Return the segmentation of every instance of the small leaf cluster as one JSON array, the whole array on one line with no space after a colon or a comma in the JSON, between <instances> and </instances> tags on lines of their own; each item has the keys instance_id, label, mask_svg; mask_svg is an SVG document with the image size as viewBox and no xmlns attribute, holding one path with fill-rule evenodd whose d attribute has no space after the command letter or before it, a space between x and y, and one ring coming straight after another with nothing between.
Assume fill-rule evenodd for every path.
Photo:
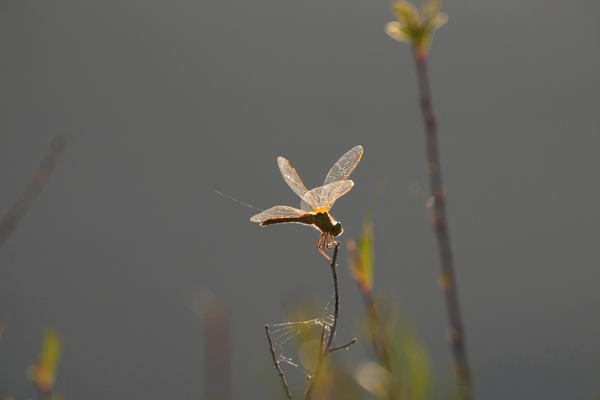
<instances>
[{"instance_id":1,"label":"small leaf cluster","mask_svg":"<svg viewBox=\"0 0 600 400\"><path fill-rule=\"evenodd\" d=\"M418 10L408 1L402 0L392 4L392 9L398 20L390 22L385 26L385 30L388 35L394 39L399 41L413 44L418 54L427 54L433 38L434 32L447 22L448 18L447 14L440 11L441 7L441 0L431 0Z\"/></svg>"}]
</instances>

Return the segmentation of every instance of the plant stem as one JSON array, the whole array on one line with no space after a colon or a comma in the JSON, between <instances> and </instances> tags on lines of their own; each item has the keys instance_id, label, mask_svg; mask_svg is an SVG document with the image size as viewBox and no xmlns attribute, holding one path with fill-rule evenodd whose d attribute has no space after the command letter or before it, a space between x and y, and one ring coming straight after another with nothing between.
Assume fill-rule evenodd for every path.
<instances>
[{"instance_id":1,"label":"plant stem","mask_svg":"<svg viewBox=\"0 0 600 400\"><path fill-rule=\"evenodd\" d=\"M390 373L390 377L394 377L393 373L390 355L388 345L381 331L378 308L373 298L371 288L363 284L361 290L371 323L372 327L371 332L371 338L374 349L379 356L385 369ZM389 380L387 387L389 387L388 394L388 399L395 399L398 397L399 389L399 382L393 378Z\"/></svg>"},{"instance_id":2,"label":"plant stem","mask_svg":"<svg viewBox=\"0 0 600 400\"><path fill-rule=\"evenodd\" d=\"M372 329L371 333L373 345L376 351L379 355L385 368L392 374L392 367L387 344L380 333L380 323L378 310L373 298L371 289L365 286L366 287L361 287L361 291L371 322L375 329Z\"/></svg>"},{"instance_id":3,"label":"plant stem","mask_svg":"<svg viewBox=\"0 0 600 400\"><path fill-rule=\"evenodd\" d=\"M441 261L441 285L444 292L450 327L449 339L454 357L454 364L459 384L461 400L468 400L473 399L466 348L464 331L461 320L459 303L454 274L453 257L446 218L445 203L446 194L442 184L441 170L438 150L437 135L437 122L432 108L430 88L427 71L427 56L426 52L414 49L420 95L420 103L426 129L426 140L428 161L427 165L430 181L431 192L434 199L432 224L436 235Z\"/></svg>"}]
</instances>

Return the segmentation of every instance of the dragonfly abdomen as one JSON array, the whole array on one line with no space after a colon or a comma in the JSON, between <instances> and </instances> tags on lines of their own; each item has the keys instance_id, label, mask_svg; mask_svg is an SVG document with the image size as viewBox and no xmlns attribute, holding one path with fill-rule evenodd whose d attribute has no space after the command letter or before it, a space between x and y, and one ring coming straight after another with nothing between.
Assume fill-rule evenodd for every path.
<instances>
[{"instance_id":1,"label":"dragonfly abdomen","mask_svg":"<svg viewBox=\"0 0 600 400\"><path fill-rule=\"evenodd\" d=\"M276 218L268 219L260 223L261 226L265 226L283 223L296 223L308 225L316 225L317 215L308 213L298 217L290 217Z\"/></svg>"}]
</instances>

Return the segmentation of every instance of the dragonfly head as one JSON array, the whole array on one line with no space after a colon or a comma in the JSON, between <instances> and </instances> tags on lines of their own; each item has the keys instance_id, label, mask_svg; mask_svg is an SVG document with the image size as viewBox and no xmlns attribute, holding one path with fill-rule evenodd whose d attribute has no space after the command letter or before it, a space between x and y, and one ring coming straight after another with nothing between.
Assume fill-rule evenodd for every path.
<instances>
[{"instance_id":1,"label":"dragonfly head","mask_svg":"<svg viewBox=\"0 0 600 400\"><path fill-rule=\"evenodd\" d=\"M333 226L333 228L330 233L332 235L330 236L336 237L342 234L343 233L343 229L341 224L340 222L336 222Z\"/></svg>"}]
</instances>

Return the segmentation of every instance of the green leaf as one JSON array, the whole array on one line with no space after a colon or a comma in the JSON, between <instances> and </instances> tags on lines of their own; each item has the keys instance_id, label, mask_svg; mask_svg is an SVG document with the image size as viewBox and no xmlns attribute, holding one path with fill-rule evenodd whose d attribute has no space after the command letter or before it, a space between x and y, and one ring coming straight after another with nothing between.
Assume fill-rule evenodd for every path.
<instances>
[{"instance_id":1,"label":"green leaf","mask_svg":"<svg viewBox=\"0 0 600 400\"><path fill-rule=\"evenodd\" d=\"M359 241L359 255L361 263L361 273L365 283L370 289L373 287L374 275L374 235L372 223L370 218L363 219L363 234Z\"/></svg>"},{"instance_id":2,"label":"green leaf","mask_svg":"<svg viewBox=\"0 0 600 400\"><path fill-rule=\"evenodd\" d=\"M33 378L35 383L40 390L44 392L52 391L58 372L58 367L62 354L62 340L58 333L52 329L48 329L44 332L43 341L43 346L38 361L33 370Z\"/></svg>"}]
</instances>

